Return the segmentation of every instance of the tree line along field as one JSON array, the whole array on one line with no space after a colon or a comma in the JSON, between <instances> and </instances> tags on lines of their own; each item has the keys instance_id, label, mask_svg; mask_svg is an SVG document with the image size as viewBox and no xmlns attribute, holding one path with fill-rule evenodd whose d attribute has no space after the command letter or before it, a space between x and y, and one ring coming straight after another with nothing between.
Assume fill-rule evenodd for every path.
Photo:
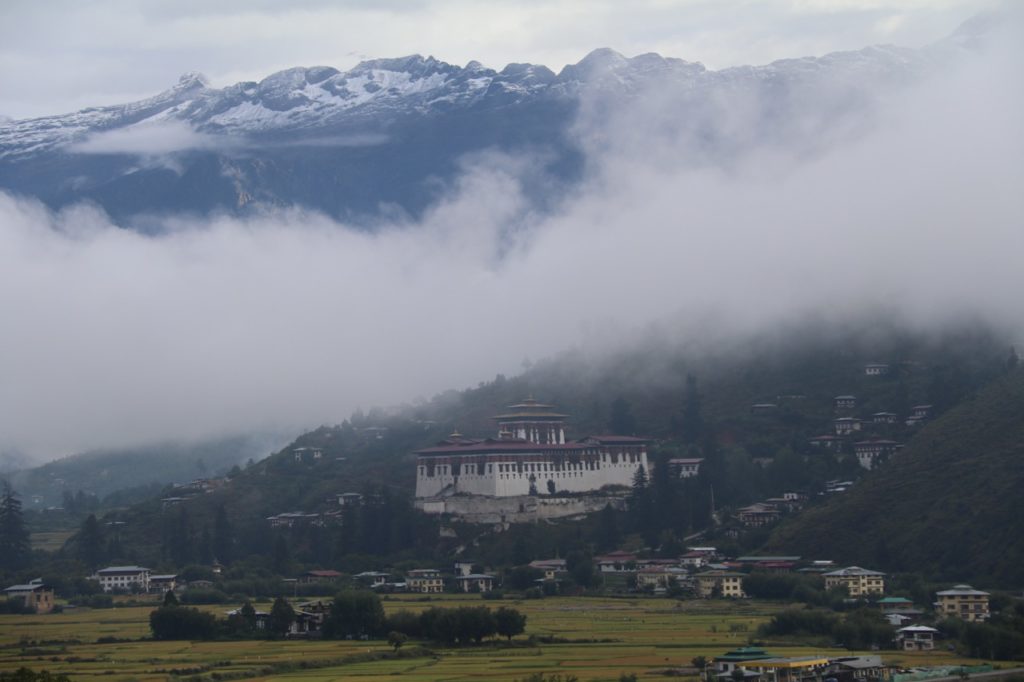
<instances>
[{"instance_id":1,"label":"tree line along field","mask_svg":"<svg viewBox=\"0 0 1024 682\"><path fill-rule=\"evenodd\" d=\"M617 680L621 673L642 675L687 667L695 656L713 657L746 642L780 605L755 602L677 602L661 599L549 598L540 600L495 600L485 602L488 607L511 606L528 615L526 634L517 638L511 646L498 641L478 647L440 647L427 643L408 642L396 658L386 641L255 640L198 642L138 640L149 635L148 616L153 607L135 606L32 616L0 614L0 673L23 667L67 674L74 680L153 681L198 675L211 679L304 680L309 681L348 680L516 680L537 672L571 674L582 680ZM405 609L416 612L434 606L480 605L482 600L474 596L439 596L428 600L411 594L384 600L387 613ZM970 661L944 651L922 652L881 651L886 662L905 666L953 664ZM768 651L781 656L846 653L764 642ZM221 616L230 605L200 607ZM125 641L96 642L107 637Z\"/></svg>"}]
</instances>

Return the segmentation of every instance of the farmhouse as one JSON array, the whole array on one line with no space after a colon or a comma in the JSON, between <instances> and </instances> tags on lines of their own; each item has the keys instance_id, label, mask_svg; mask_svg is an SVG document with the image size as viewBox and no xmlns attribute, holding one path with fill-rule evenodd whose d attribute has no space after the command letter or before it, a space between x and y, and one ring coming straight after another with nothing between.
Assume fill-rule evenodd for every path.
<instances>
[{"instance_id":1,"label":"farmhouse","mask_svg":"<svg viewBox=\"0 0 1024 682\"><path fill-rule=\"evenodd\" d=\"M990 614L989 605L989 593L977 590L966 584L960 584L951 589L937 592L936 610L941 614L947 616L957 617L970 622L981 622L987 620Z\"/></svg>"},{"instance_id":2,"label":"farmhouse","mask_svg":"<svg viewBox=\"0 0 1024 682\"><path fill-rule=\"evenodd\" d=\"M54 606L54 590L51 586L44 584L41 579L35 579L26 584L13 585L3 590L9 601L22 601L23 607L36 613L48 613L52 611Z\"/></svg>"},{"instance_id":3,"label":"farmhouse","mask_svg":"<svg viewBox=\"0 0 1024 682\"><path fill-rule=\"evenodd\" d=\"M890 370L890 365L883 363L868 363L864 365L864 374L867 376L884 376L889 374Z\"/></svg>"},{"instance_id":4,"label":"farmhouse","mask_svg":"<svg viewBox=\"0 0 1024 682\"><path fill-rule=\"evenodd\" d=\"M567 568L566 559L553 559L535 560L530 562L529 567L542 571L544 575L544 580L556 580L557 574L566 572Z\"/></svg>"},{"instance_id":5,"label":"farmhouse","mask_svg":"<svg viewBox=\"0 0 1024 682\"><path fill-rule=\"evenodd\" d=\"M847 435L855 431L860 431L862 427L861 421L859 419L848 417L843 417L833 420L835 434L839 436Z\"/></svg>"},{"instance_id":6,"label":"farmhouse","mask_svg":"<svg viewBox=\"0 0 1024 682\"><path fill-rule=\"evenodd\" d=\"M682 586L691 582L688 571L682 568L666 566L648 566L638 570L636 576L637 585L638 589L650 588L661 590L676 586Z\"/></svg>"},{"instance_id":7,"label":"farmhouse","mask_svg":"<svg viewBox=\"0 0 1024 682\"><path fill-rule=\"evenodd\" d=\"M298 577L298 583L303 584L315 584L332 583L343 577L343 574L337 571L328 569L324 570L309 570Z\"/></svg>"},{"instance_id":8,"label":"farmhouse","mask_svg":"<svg viewBox=\"0 0 1024 682\"><path fill-rule=\"evenodd\" d=\"M826 589L842 586L847 588L849 596L856 597L884 593L884 573L853 566L824 574Z\"/></svg>"},{"instance_id":9,"label":"farmhouse","mask_svg":"<svg viewBox=\"0 0 1024 682\"><path fill-rule=\"evenodd\" d=\"M909 626L898 629L896 637L897 648L904 650L934 650L934 638L938 631L934 628L926 626Z\"/></svg>"},{"instance_id":10,"label":"farmhouse","mask_svg":"<svg viewBox=\"0 0 1024 682\"><path fill-rule=\"evenodd\" d=\"M839 395L834 398L834 408L837 410L843 410L854 409L856 406L856 397L852 395Z\"/></svg>"},{"instance_id":11,"label":"farmhouse","mask_svg":"<svg viewBox=\"0 0 1024 682\"><path fill-rule=\"evenodd\" d=\"M902 448L902 444L890 440L878 439L861 441L854 444L854 450L860 466L869 470L873 469L876 465L892 456L896 451Z\"/></svg>"},{"instance_id":12,"label":"farmhouse","mask_svg":"<svg viewBox=\"0 0 1024 682\"><path fill-rule=\"evenodd\" d=\"M872 422L878 424L893 424L897 423L897 413L883 412L872 413Z\"/></svg>"},{"instance_id":13,"label":"farmhouse","mask_svg":"<svg viewBox=\"0 0 1024 682\"><path fill-rule=\"evenodd\" d=\"M150 580L151 572L149 568L137 566L114 566L98 570L92 578L98 581L105 592L109 592L116 589L125 590L136 589L142 592L148 592L150 587Z\"/></svg>"},{"instance_id":14,"label":"farmhouse","mask_svg":"<svg viewBox=\"0 0 1024 682\"><path fill-rule=\"evenodd\" d=\"M456 576L455 580L459 588L462 592L484 593L489 592L493 589L495 582L495 576L487 574L472 574Z\"/></svg>"},{"instance_id":15,"label":"farmhouse","mask_svg":"<svg viewBox=\"0 0 1024 682\"><path fill-rule=\"evenodd\" d=\"M670 471L678 478L687 478L697 476L699 473L700 466L704 458L673 458L668 460L668 466Z\"/></svg>"},{"instance_id":16,"label":"farmhouse","mask_svg":"<svg viewBox=\"0 0 1024 682\"><path fill-rule=\"evenodd\" d=\"M630 486L639 469L649 472L646 439L613 435L588 437L569 442L565 435L565 415L555 412L553 407L530 398L509 408L509 412L493 417L498 425L497 437L480 440L467 438L456 431L435 446L417 452L416 499L435 498L458 494L499 497L595 491L605 486Z\"/></svg>"},{"instance_id":17,"label":"farmhouse","mask_svg":"<svg viewBox=\"0 0 1024 682\"><path fill-rule=\"evenodd\" d=\"M779 510L773 505L762 503L755 503L755 504L742 508L738 510L737 517L742 524L747 527L761 527L778 521L781 515Z\"/></svg>"},{"instance_id":18,"label":"farmhouse","mask_svg":"<svg viewBox=\"0 0 1024 682\"><path fill-rule=\"evenodd\" d=\"M594 561L597 565L600 572L605 573L612 573L631 572L636 570L637 566L637 558L635 554L629 552L619 551L615 551L606 555L594 557Z\"/></svg>"},{"instance_id":19,"label":"farmhouse","mask_svg":"<svg viewBox=\"0 0 1024 682\"><path fill-rule=\"evenodd\" d=\"M151 575L150 578L148 591L154 593L165 593L174 589L178 586L176 574L161 574L159 575Z\"/></svg>"},{"instance_id":20,"label":"farmhouse","mask_svg":"<svg viewBox=\"0 0 1024 682\"><path fill-rule=\"evenodd\" d=\"M435 569L414 569L407 572L406 577L406 584L409 592L430 593L439 593L443 591L443 580L439 571Z\"/></svg>"},{"instance_id":21,"label":"farmhouse","mask_svg":"<svg viewBox=\"0 0 1024 682\"><path fill-rule=\"evenodd\" d=\"M708 598L716 596L731 597L746 597L742 589L743 573L736 573L718 570L702 572L695 575L698 597L703 598Z\"/></svg>"}]
</instances>

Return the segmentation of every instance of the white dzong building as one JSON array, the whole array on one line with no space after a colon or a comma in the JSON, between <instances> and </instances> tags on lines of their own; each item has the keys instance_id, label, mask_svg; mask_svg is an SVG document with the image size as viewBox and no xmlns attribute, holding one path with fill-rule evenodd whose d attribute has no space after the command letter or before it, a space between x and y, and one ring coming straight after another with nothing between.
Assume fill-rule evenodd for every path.
<instances>
[{"instance_id":1,"label":"white dzong building","mask_svg":"<svg viewBox=\"0 0 1024 682\"><path fill-rule=\"evenodd\" d=\"M502 497L561 492L591 492L610 485L631 486L640 466L649 474L646 439L627 436L594 436L568 441L565 434L565 415L555 412L553 407L530 398L519 404L510 406L508 412L494 417L498 424L498 437L480 440L467 438L456 432L434 447L417 451L417 475L416 498L421 499L461 494Z\"/></svg>"}]
</instances>

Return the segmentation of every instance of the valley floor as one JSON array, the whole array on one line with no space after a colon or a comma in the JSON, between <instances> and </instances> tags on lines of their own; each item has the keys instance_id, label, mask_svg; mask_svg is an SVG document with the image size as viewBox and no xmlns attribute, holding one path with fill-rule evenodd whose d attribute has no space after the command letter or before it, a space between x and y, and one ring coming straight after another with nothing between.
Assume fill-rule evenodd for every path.
<instances>
[{"instance_id":1,"label":"valley floor","mask_svg":"<svg viewBox=\"0 0 1024 682\"><path fill-rule=\"evenodd\" d=\"M22 667L68 674L74 680L102 679L109 682L166 680L176 676L206 675L210 679L306 680L485 680L506 681L524 678L536 672L571 674L582 680L617 680L621 673L643 675L687 667L696 655L711 658L746 643L758 626L782 607L761 602L696 601L680 602L665 599L557 598L481 602L478 596L439 596L429 599L404 594L384 601L386 611L460 605L514 606L528 616L526 635L557 638L564 643L528 644L522 635L513 647L497 644L455 649L430 647L433 651L416 657L362 660L391 651L383 641L261 641L169 642L137 641L98 643L99 638L135 640L149 635L148 618L151 608L138 606L34 616L0 615L0 672ZM885 652L881 652L886 663L913 666L977 663L946 652ZM784 657L823 653L839 656L842 651L764 643L771 652ZM201 607L221 615L234 605ZM411 641L402 652L413 654Z\"/></svg>"}]
</instances>

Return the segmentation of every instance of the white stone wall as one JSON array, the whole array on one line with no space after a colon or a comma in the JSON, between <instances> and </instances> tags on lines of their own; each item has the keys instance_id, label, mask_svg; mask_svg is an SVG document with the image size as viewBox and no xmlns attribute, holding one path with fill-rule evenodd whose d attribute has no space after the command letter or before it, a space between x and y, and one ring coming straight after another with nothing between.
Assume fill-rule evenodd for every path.
<instances>
[{"instance_id":1,"label":"white stone wall","mask_svg":"<svg viewBox=\"0 0 1024 682\"><path fill-rule=\"evenodd\" d=\"M576 516L597 512L610 504L616 509L622 510L626 508L626 501L624 497L598 495L579 497L539 497L533 496L487 497L463 495L435 501L416 500L415 505L426 513L451 514L464 521L473 523L506 524Z\"/></svg>"},{"instance_id":2,"label":"white stone wall","mask_svg":"<svg viewBox=\"0 0 1024 682\"><path fill-rule=\"evenodd\" d=\"M606 485L619 485L630 486L639 466L650 472L645 452L640 452L631 463L629 455L620 455L615 459L608 453L601 453L600 459L591 464L586 460L575 463L563 463L559 469L550 458L538 455L534 458L524 458L521 467L515 462L497 462L482 464L462 464L460 476L454 476L452 464L435 464L433 477L428 475L429 469L423 457L417 464L416 498L425 498L458 493L502 497L509 496L528 495L530 491L530 477L534 477L537 493L548 494L548 480L553 481L556 491L583 492L598 490Z\"/></svg>"}]
</instances>

